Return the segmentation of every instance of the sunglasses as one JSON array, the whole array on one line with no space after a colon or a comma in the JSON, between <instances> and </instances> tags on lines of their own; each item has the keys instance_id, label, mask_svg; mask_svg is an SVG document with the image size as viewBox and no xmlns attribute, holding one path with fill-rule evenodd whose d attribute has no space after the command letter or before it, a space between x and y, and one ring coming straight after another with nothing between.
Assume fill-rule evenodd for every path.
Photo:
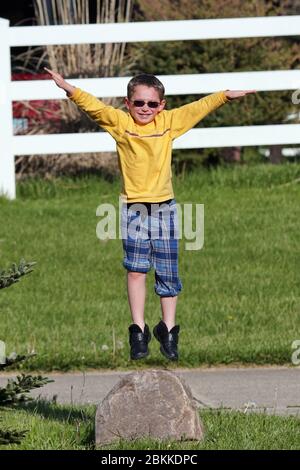
<instances>
[{"instance_id":1,"label":"sunglasses","mask_svg":"<svg viewBox=\"0 0 300 470\"><path fill-rule=\"evenodd\" d=\"M133 100L135 101L131 101L135 107L140 108L147 104L148 107L154 109L160 106L160 102L152 101L148 101L148 102L141 100Z\"/></svg>"}]
</instances>

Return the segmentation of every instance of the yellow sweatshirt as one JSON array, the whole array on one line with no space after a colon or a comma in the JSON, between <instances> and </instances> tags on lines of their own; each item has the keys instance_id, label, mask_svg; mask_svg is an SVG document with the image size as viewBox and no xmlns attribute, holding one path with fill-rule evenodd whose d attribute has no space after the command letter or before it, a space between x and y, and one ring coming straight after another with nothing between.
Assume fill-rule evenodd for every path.
<instances>
[{"instance_id":1,"label":"yellow sweatshirt","mask_svg":"<svg viewBox=\"0 0 300 470\"><path fill-rule=\"evenodd\" d=\"M171 163L172 149L172 141L192 128L209 113L229 101L224 91L211 94L201 99L171 110L164 110L157 115L153 121L145 125L140 125L136 123L130 114L119 109L107 105L92 95L76 88L70 99L104 129L109 132L116 142L119 167L122 175L123 183L121 198L130 202L161 202L173 198Z\"/></svg>"}]
</instances>

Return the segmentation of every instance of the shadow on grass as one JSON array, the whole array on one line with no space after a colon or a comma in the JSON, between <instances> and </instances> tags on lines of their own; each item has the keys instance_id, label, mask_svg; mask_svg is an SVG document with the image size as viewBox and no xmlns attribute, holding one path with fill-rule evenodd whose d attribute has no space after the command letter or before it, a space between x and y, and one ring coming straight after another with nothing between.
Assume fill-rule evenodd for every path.
<instances>
[{"instance_id":1,"label":"shadow on grass","mask_svg":"<svg viewBox=\"0 0 300 470\"><path fill-rule=\"evenodd\" d=\"M17 408L25 411L35 415L38 414L48 419L60 421L64 421L71 424L79 420L90 419L90 418L83 409L77 408L70 405L58 405L54 402L48 401L43 399L39 399L24 403L19 404Z\"/></svg>"},{"instance_id":2,"label":"shadow on grass","mask_svg":"<svg viewBox=\"0 0 300 470\"><path fill-rule=\"evenodd\" d=\"M95 443L95 411L92 406L88 411L81 408L70 405L59 405L54 402L41 399L35 400L25 403L20 403L14 410L22 410L33 415L39 415L44 418L50 420L64 422L78 427L84 425L86 429L80 440L82 445L93 448Z\"/></svg>"}]
</instances>

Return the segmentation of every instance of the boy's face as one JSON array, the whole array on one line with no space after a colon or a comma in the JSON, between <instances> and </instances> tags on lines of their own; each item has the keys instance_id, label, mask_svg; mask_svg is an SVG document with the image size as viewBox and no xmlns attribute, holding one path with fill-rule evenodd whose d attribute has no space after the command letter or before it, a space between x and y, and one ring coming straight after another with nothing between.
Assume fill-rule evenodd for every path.
<instances>
[{"instance_id":1,"label":"boy's face","mask_svg":"<svg viewBox=\"0 0 300 470\"><path fill-rule=\"evenodd\" d=\"M166 101L160 99L158 91L154 88L143 85L138 85L134 88L134 92L130 99L126 97L125 102L126 107L136 123L143 125L147 124L154 120L155 116L164 109ZM158 103L157 107L151 107L154 103ZM137 103L140 101L142 103ZM148 102L150 105L149 107Z\"/></svg>"}]
</instances>

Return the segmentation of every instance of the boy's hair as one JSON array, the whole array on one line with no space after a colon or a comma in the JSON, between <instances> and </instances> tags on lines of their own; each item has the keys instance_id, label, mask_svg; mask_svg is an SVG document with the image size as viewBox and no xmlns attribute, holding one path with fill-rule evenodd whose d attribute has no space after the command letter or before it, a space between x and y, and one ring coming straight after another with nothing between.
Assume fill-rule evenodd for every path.
<instances>
[{"instance_id":1,"label":"boy's hair","mask_svg":"<svg viewBox=\"0 0 300 470\"><path fill-rule=\"evenodd\" d=\"M154 88L156 89L159 95L160 100L164 99L165 90L164 86L160 80L158 78L151 74L142 73L135 76L130 80L127 86L127 96L129 100L132 96L134 92L135 87L139 85L143 85Z\"/></svg>"}]
</instances>

